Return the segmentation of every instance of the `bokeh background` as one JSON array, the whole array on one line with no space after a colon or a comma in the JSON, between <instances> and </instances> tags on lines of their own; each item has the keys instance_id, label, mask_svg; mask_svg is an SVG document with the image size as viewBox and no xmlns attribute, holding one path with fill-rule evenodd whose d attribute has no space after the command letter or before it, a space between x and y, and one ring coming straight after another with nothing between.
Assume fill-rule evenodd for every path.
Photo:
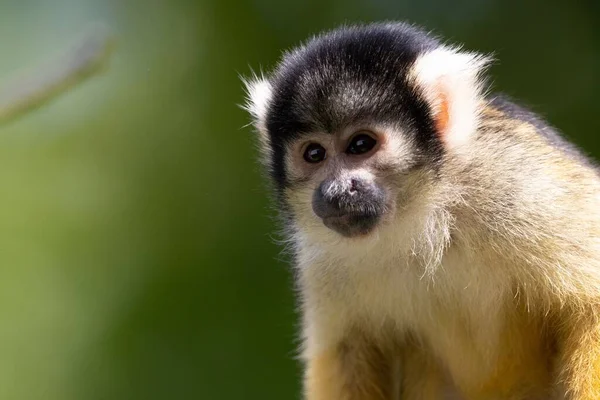
<instances>
[{"instance_id":1,"label":"bokeh background","mask_svg":"<svg viewBox=\"0 0 600 400\"><path fill-rule=\"evenodd\" d=\"M600 156L600 5L599 1L433 0L311 0L307 1L235 0L0 0L0 84L24 67L35 67L73 41L89 24L99 21L109 25L117 37L117 48L107 70L45 106L0 126L0 399L88 400L101 399L300 399L300 370L295 360L296 318L290 272L273 239L274 226L259 168L247 115L236 106L244 100L238 75L272 67L282 51L317 32L345 22L403 18L420 24L470 49L495 53L499 61L490 69L495 88L522 100L544 115L592 155Z\"/></svg>"}]
</instances>

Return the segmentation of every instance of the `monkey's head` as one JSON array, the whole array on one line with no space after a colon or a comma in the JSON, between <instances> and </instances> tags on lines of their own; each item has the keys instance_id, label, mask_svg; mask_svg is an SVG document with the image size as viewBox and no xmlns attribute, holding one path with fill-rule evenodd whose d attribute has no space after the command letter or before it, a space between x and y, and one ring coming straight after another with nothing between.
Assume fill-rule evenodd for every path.
<instances>
[{"instance_id":1,"label":"monkey's head","mask_svg":"<svg viewBox=\"0 0 600 400\"><path fill-rule=\"evenodd\" d=\"M480 56L441 45L438 41L412 26L398 23L345 27L319 36L285 55L273 73L266 77L256 77L246 82L248 97L247 105L259 134L261 150L281 206L296 231L318 239L335 238L362 238L403 218L404 206L422 196L439 177L443 160L465 150L465 145L476 132L482 93L478 75L486 60Z\"/></svg>"}]
</instances>

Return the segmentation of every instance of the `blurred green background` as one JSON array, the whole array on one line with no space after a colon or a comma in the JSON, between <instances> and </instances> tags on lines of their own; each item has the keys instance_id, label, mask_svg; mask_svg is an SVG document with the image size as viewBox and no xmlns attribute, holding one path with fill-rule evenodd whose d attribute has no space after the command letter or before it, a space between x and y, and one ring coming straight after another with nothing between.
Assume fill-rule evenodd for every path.
<instances>
[{"instance_id":1,"label":"blurred green background","mask_svg":"<svg viewBox=\"0 0 600 400\"><path fill-rule=\"evenodd\" d=\"M284 2L273 0L128 1L122 0L0 0L0 81L25 67L36 66L65 48L92 22L101 21L113 28L119 44L106 72L73 89L52 103L0 127L0 399L68 400L73 399L299 399L300 369L295 361L296 319L291 274L273 239L274 226L259 169L247 115L236 106L244 100L238 74L272 67L282 51L311 35L344 22L396 19L411 20L475 51L494 52L499 60L491 70L494 87L518 98L544 115L590 153L600 155L600 126L598 92L600 85L600 2L480 0L450 2L446 0L319 0Z\"/></svg>"}]
</instances>

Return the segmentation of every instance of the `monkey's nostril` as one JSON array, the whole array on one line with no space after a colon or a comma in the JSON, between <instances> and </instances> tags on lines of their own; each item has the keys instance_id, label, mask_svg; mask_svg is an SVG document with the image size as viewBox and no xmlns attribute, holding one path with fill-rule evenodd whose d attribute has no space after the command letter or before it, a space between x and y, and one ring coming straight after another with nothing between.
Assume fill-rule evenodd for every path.
<instances>
[{"instance_id":1,"label":"monkey's nostril","mask_svg":"<svg viewBox=\"0 0 600 400\"><path fill-rule=\"evenodd\" d=\"M353 179L351 181L351 185L349 191L351 194L355 194L359 189L359 184L357 180Z\"/></svg>"}]
</instances>

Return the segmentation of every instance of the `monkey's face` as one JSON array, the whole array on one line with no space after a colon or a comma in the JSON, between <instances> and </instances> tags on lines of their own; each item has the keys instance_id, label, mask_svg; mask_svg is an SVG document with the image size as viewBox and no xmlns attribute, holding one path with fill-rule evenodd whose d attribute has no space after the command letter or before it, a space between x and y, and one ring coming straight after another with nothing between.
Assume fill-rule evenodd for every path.
<instances>
[{"instance_id":1,"label":"monkey's face","mask_svg":"<svg viewBox=\"0 0 600 400\"><path fill-rule=\"evenodd\" d=\"M316 233L323 229L328 229L344 237L361 237L373 232L377 226L393 219L398 202L412 169L418 165L418 158L414 148L405 136L392 127L372 126L366 124L362 127L349 127L333 134L321 133L302 135L286 147L285 167L288 183L285 190L285 200L299 228Z\"/></svg>"},{"instance_id":2,"label":"monkey's face","mask_svg":"<svg viewBox=\"0 0 600 400\"><path fill-rule=\"evenodd\" d=\"M380 147L380 142L374 133L366 131L360 131L338 144L334 139L329 145L329 151L318 142L310 142L302 146L303 152L302 159L310 164L320 164L326 162L328 152L332 158L329 169L324 173L325 177L315 189L312 198L312 209L315 215L323 221L324 225L344 236L354 236L370 232L379 221L385 211L388 196L387 192L370 171L365 162L369 155L374 155Z\"/></svg>"}]
</instances>

